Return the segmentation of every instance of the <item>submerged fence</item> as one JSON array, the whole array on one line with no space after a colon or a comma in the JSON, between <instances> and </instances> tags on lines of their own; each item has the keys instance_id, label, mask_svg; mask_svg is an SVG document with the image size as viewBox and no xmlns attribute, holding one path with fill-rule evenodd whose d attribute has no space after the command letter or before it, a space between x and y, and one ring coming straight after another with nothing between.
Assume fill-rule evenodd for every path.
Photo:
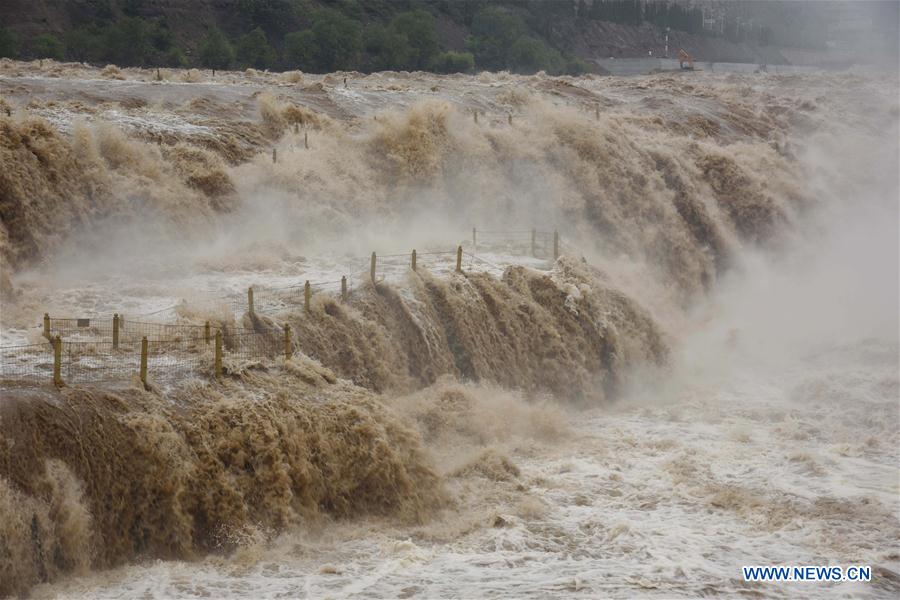
<instances>
[{"instance_id":1,"label":"submerged fence","mask_svg":"<svg viewBox=\"0 0 900 600\"><path fill-rule=\"evenodd\" d=\"M157 323L125 319L124 315L82 318L59 318L44 314L42 343L0 347L0 380L6 385L64 384L139 380L146 387L151 382L169 382L196 377L221 377L227 361L249 361L292 356L297 344L288 325L259 331L208 321L202 325L183 323ZM500 253L514 253L539 258L558 258L561 246L558 233L534 230L512 231L479 231L473 227L470 251L460 245L454 250L371 255L367 260L358 262L360 272L368 262L367 278L374 283L382 282L390 269L415 271L423 267L438 272L442 270L463 273L464 258L466 271L502 268L477 250L488 248ZM311 282L277 288L250 287L245 298L232 296L220 299L234 313L276 313L301 305L309 313L313 294L328 294L348 303L353 287L353 276L343 276L338 280Z\"/></svg>"},{"instance_id":2,"label":"submerged fence","mask_svg":"<svg viewBox=\"0 0 900 600\"><path fill-rule=\"evenodd\" d=\"M140 380L145 386L154 381L162 383L194 377L221 377L224 370L223 361L248 361L292 356L295 347L289 325L263 332L241 330L219 329L210 340L205 337L153 340L143 337L137 340L120 341L116 344L109 340L72 341L64 340L58 335L43 343L0 348L0 378L6 382L28 385L45 383L64 384Z\"/></svg>"},{"instance_id":3,"label":"submerged fence","mask_svg":"<svg viewBox=\"0 0 900 600\"><path fill-rule=\"evenodd\" d=\"M139 341L146 336L150 340L179 340L185 338L201 338L210 339L221 326L207 322L205 325L156 323L127 320L121 315L115 314L110 318L51 318L49 314L45 314L43 335L48 339L58 335L73 340L92 341L97 338L107 338L114 343L118 342L125 343Z\"/></svg>"}]
</instances>

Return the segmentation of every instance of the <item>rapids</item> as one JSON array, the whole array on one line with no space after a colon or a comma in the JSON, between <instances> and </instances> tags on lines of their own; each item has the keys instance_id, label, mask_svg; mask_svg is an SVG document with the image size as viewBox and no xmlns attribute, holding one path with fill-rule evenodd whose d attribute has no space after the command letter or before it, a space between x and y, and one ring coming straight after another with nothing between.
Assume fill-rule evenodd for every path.
<instances>
[{"instance_id":1,"label":"rapids","mask_svg":"<svg viewBox=\"0 0 900 600\"><path fill-rule=\"evenodd\" d=\"M162 322L215 319L262 328L287 322L298 337L298 357L231 364L221 384L200 378L144 390L132 382L53 389L0 385L0 593L39 597L434 596L599 596L793 595L791 586L747 584L739 576L743 564L872 564L874 583L821 586L822 595L892 597L900 591L898 313L898 80L877 72L766 74L665 73L643 77L439 76L424 73L328 74L242 72L156 71L0 60L0 333L4 345L38 341L41 315L147 314ZM398 263L375 285L365 281L367 254L451 248L468 240L473 225L482 230L559 229L565 243L560 260L534 259L520 244L482 245L491 268L457 274L437 260L414 273ZM249 323L242 313L210 308L209 297L343 275L356 281L349 305L317 295L308 314L298 307Z\"/></svg>"}]
</instances>

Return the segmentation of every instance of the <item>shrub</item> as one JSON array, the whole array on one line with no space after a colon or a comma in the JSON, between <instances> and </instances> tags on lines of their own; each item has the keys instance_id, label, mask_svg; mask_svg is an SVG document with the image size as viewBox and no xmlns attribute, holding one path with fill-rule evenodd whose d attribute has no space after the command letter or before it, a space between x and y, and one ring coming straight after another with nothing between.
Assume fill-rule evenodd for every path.
<instances>
[{"instance_id":1,"label":"shrub","mask_svg":"<svg viewBox=\"0 0 900 600\"><path fill-rule=\"evenodd\" d=\"M583 60L573 57L569 57L566 62L563 72L568 75L580 75L591 72L592 70L591 66Z\"/></svg>"},{"instance_id":2,"label":"shrub","mask_svg":"<svg viewBox=\"0 0 900 600\"><path fill-rule=\"evenodd\" d=\"M402 36L406 38L410 50L407 67L411 69L425 69L440 50L434 17L424 10L417 10L398 14L392 19L390 28L394 31L394 35Z\"/></svg>"},{"instance_id":3,"label":"shrub","mask_svg":"<svg viewBox=\"0 0 900 600\"><path fill-rule=\"evenodd\" d=\"M237 0L233 9L249 27L260 27L266 30L282 32L289 30L297 24L297 14L302 4L293 0Z\"/></svg>"},{"instance_id":4,"label":"shrub","mask_svg":"<svg viewBox=\"0 0 900 600\"><path fill-rule=\"evenodd\" d=\"M64 59L65 49L63 43L52 34L43 34L35 38L33 48L36 57L41 58L50 58L60 60Z\"/></svg>"},{"instance_id":5,"label":"shrub","mask_svg":"<svg viewBox=\"0 0 900 600\"><path fill-rule=\"evenodd\" d=\"M223 33L217 28L213 26L199 47L199 52L200 64L208 68L222 70L229 68L234 61L234 50Z\"/></svg>"},{"instance_id":6,"label":"shrub","mask_svg":"<svg viewBox=\"0 0 900 600\"><path fill-rule=\"evenodd\" d=\"M151 40L151 23L136 17L126 17L105 28L103 36L103 59L122 65L142 65L155 60L155 53Z\"/></svg>"},{"instance_id":7,"label":"shrub","mask_svg":"<svg viewBox=\"0 0 900 600\"><path fill-rule=\"evenodd\" d=\"M173 46L166 51L162 58L162 65L170 67L183 68L187 66L188 62L184 52L179 47Z\"/></svg>"},{"instance_id":8,"label":"shrub","mask_svg":"<svg viewBox=\"0 0 900 600\"><path fill-rule=\"evenodd\" d=\"M269 44L266 35L260 27L258 27L240 38L237 48L237 57L242 66L247 67L252 67L258 69L266 69L272 66L275 62L277 58L276 52Z\"/></svg>"},{"instance_id":9,"label":"shrub","mask_svg":"<svg viewBox=\"0 0 900 600\"><path fill-rule=\"evenodd\" d=\"M472 26L472 36L469 42L469 46L479 67L485 69L501 69L508 68L508 54L514 43L526 33L525 25L521 18L500 7L492 6L483 9L475 15Z\"/></svg>"},{"instance_id":10,"label":"shrub","mask_svg":"<svg viewBox=\"0 0 900 600\"><path fill-rule=\"evenodd\" d=\"M523 73L534 73L541 70L557 74L563 68L563 60L558 50L549 47L542 41L536 38L528 36L522 36L510 47L508 58L508 66L513 70Z\"/></svg>"},{"instance_id":11,"label":"shrub","mask_svg":"<svg viewBox=\"0 0 900 600\"><path fill-rule=\"evenodd\" d=\"M314 34L311 30L305 30L303 31L298 31L287 34L284 39L284 62L288 65L294 67L298 67L303 70L310 71L316 69L316 63L317 47Z\"/></svg>"},{"instance_id":12,"label":"shrub","mask_svg":"<svg viewBox=\"0 0 900 600\"><path fill-rule=\"evenodd\" d=\"M471 72L474 68L474 58L472 54L468 52L459 52L449 51L440 54L435 57L431 64L431 69L436 72L443 73L452 73Z\"/></svg>"},{"instance_id":13,"label":"shrub","mask_svg":"<svg viewBox=\"0 0 900 600\"><path fill-rule=\"evenodd\" d=\"M295 32L286 36L286 61L290 67L296 66L307 71L322 72L355 68L358 64L362 47L362 28L360 22L348 17L335 9L323 8L314 13L312 27L307 30Z\"/></svg>"},{"instance_id":14,"label":"shrub","mask_svg":"<svg viewBox=\"0 0 900 600\"><path fill-rule=\"evenodd\" d=\"M103 33L99 28L92 26L86 26L73 29L68 31L65 35L65 42L67 54L71 59L84 62L99 62L103 60L104 56L104 48Z\"/></svg>"},{"instance_id":15,"label":"shrub","mask_svg":"<svg viewBox=\"0 0 900 600\"><path fill-rule=\"evenodd\" d=\"M413 51L406 36L398 32L395 28L375 23L366 28L364 36L364 47L370 57L368 66L370 70L378 71L383 70L398 70L405 69L409 65Z\"/></svg>"},{"instance_id":16,"label":"shrub","mask_svg":"<svg viewBox=\"0 0 900 600\"><path fill-rule=\"evenodd\" d=\"M17 36L4 27L0 26L0 58L4 57L9 58L14 58L18 56L19 43Z\"/></svg>"}]
</instances>

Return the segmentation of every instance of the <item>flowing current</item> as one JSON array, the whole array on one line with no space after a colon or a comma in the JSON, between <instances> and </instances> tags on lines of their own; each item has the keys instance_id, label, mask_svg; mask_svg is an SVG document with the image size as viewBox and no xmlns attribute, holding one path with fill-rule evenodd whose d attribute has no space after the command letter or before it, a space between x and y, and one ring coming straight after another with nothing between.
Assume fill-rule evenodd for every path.
<instances>
[{"instance_id":1,"label":"flowing current","mask_svg":"<svg viewBox=\"0 0 900 600\"><path fill-rule=\"evenodd\" d=\"M745 74L663 74L634 78L406 74L302 74L165 72L0 61L0 159L3 345L38 341L43 312L71 316L125 312L164 322L216 320L264 329L270 325L210 304L211 298L259 287L351 276L357 282L348 305L317 297L309 314L291 308L270 316L295 330L301 355L288 362L229 365L225 383L200 378L141 389L129 381L53 389L4 384L0 419L0 593L39 597L432 597L797 595L892 597L900 591L900 382L898 378L898 81L881 73ZM521 244L483 242L487 268L461 276L436 258L417 275L395 266L375 287L364 281L367 253L451 248L469 237L473 224L486 231L558 227L565 242L560 260L535 259ZM871 564L872 583L764 584L742 581L741 565Z\"/></svg>"}]
</instances>

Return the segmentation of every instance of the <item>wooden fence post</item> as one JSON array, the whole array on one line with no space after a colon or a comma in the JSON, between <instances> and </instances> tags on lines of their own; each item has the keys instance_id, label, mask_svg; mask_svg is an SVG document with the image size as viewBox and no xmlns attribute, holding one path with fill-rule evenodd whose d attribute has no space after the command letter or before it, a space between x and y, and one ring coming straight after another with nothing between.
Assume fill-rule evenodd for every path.
<instances>
[{"instance_id":1,"label":"wooden fence post","mask_svg":"<svg viewBox=\"0 0 900 600\"><path fill-rule=\"evenodd\" d=\"M554 260L558 259L559 255L559 237L558 230L554 229L553 246L553 252Z\"/></svg>"},{"instance_id":2,"label":"wooden fence post","mask_svg":"<svg viewBox=\"0 0 900 600\"><path fill-rule=\"evenodd\" d=\"M254 313L254 294L252 286L248 288L248 304L249 312L252 316Z\"/></svg>"},{"instance_id":3,"label":"wooden fence post","mask_svg":"<svg viewBox=\"0 0 900 600\"><path fill-rule=\"evenodd\" d=\"M373 284L375 284L376 278L376 253L372 252L371 256L370 275L371 280Z\"/></svg>"},{"instance_id":4,"label":"wooden fence post","mask_svg":"<svg viewBox=\"0 0 900 600\"><path fill-rule=\"evenodd\" d=\"M141 343L140 372L140 379L146 390L147 387L147 373L148 351L148 341L146 336L143 336Z\"/></svg>"},{"instance_id":5,"label":"wooden fence post","mask_svg":"<svg viewBox=\"0 0 900 600\"><path fill-rule=\"evenodd\" d=\"M461 245L457 247L456 260L456 272L461 274L462 270L462 247Z\"/></svg>"},{"instance_id":6,"label":"wooden fence post","mask_svg":"<svg viewBox=\"0 0 900 600\"><path fill-rule=\"evenodd\" d=\"M61 375L61 337L58 335L52 340L54 352L53 381L57 387L61 387L63 383Z\"/></svg>"},{"instance_id":7,"label":"wooden fence post","mask_svg":"<svg viewBox=\"0 0 900 600\"><path fill-rule=\"evenodd\" d=\"M210 331L211 329L209 321L206 321L204 327L204 335L205 341L207 345L210 343L210 336L211 338Z\"/></svg>"},{"instance_id":8,"label":"wooden fence post","mask_svg":"<svg viewBox=\"0 0 900 600\"><path fill-rule=\"evenodd\" d=\"M508 124L511 126L513 123L512 119L512 115L510 112L508 115Z\"/></svg>"},{"instance_id":9,"label":"wooden fence post","mask_svg":"<svg viewBox=\"0 0 900 600\"><path fill-rule=\"evenodd\" d=\"M477 234L476 229L474 226L472 229L472 235L473 251L474 253L474 249L477 245Z\"/></svg>"},{"instance_id":10,"label":"wooden fence post","mask_svg":"<svg viewBox=\"0 0 900 600\"><path fill-rule=\"evenodd\" d=\"M413 249L411 255L411 269L415 272L417 269L417 254L415 249Z\"/></svg>"},{"instance_id":11,"label":"wooden fence post","mask_svg":"<svg viewBox=\"0 0 900 600\"><path fill-rule=\"evenodd\" d=\"M342 276L341 283L341 302L346 303L348 298L347 287L347 281L346 276Z\"/></svg>"},{"instance_id":12,"label":"wooden fence post","mask_svg":"<svg viewBox=\"0 0 900 600\"><path fill-rule=\"evenodd\" d=\"M222 372L222 335L221 330L217 330L215 337L215 349L214 372L215 378L217 379L221 378Z\"/></svg>"},{"instance_id":13,"label":"wooden fence post","mask_svg":"<svg viewBox=\"0 0 900 600\"><path fill-rule=\"evenodd\" d=\"M112 341L113 349L118 351L119 345L119 316L117 312L113 318Z\"/></svg>"},{"instance_id":14,"label":"wooden fence post","mask_svg":"<svg viewBox=\"0 0 900 600\"><path fill-rule=\"evenodd\" d=\"M306 279L304 286L304 306L305 312L309 313L310 311L311 293L311 289L310 282Z\"/></svg>"},{"instance_id":15,"label":"wooden fence post","mask_svg":"<svg viewBox=\"0 0 900 600\"><path fill-rule=\"evenodd\" d=\"M50 324L50 317L48 313L45 313L43 320L44 336L49 340L51 339Z\"/></svg>"},{"instance_id":16,"label":"wooden fence post","mask_svg":"<svg viewBox=\"0 0 900 600\"><path fill-rule=\"evenodd\" d=\"M305 132L304 135L304 143L305 149L309 149L308 134L308 132Z\"/></svg>"},{"instance_id":17,"label":"wooden fence post","mask_svg":"<svg viewBox=\"0 0 900 600\"><path fill-rule=\"evenodd\" d=\"M536 257L536 230L532 228L531 233L531 253L532 257Z\"/></svg>"},{"instance_id":18,"label":"wooden fence post","mask_svg":"<svg viewBox=\"0 0 900 600\"><path fill-rule=\"evenodd\" d=\"M277 149L275 148L273 148L272 157L273 164L277 163Z\"/></svg>"},{"instance_id":19,"label":"wooden fence post","mask_svg":"<svg viewBox=\"0 0 900 600\"><path fill-rule=\"evenodd\" d=\"M478 111L479 110L475 109L474 114L474 123L477 124L478 124Z\"/></svg>"},{"instance_id":20,"label":"wooden fence post","mask_svg":"<svg viewBox=\"0 0 900 600\"><path fill-rule=\"evenodd\" d=\"M596 120L599 120L600 118L600 111L599 104L597 105L595 105L595 116Z\"/></svg>"},{"instance_id":21,"label":"wooden fence post","mask_svg":"<svg viewBox=\"0 0 900 600\"><path fill-rule=\"evenodd\" d=\"M284 347L285 359L287 360L291 358L292 354L291 329L289 324L285 324L284 329Z\"/></svg>"}]
</instances>

